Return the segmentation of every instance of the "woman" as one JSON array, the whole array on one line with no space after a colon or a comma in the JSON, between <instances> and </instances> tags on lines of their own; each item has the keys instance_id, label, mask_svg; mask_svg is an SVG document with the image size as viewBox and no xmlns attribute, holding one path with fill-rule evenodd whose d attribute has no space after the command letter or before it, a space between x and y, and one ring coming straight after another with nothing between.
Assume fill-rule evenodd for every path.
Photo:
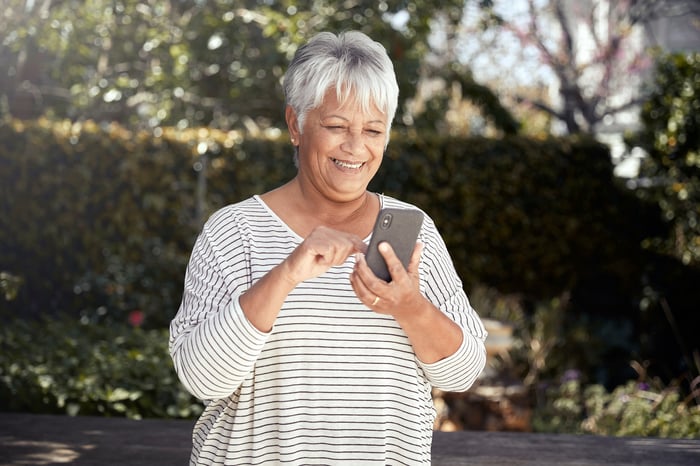
<instances>
[{"instance_id":1,"label":"woman","mask_svg":"<svg viewBox=\"0 0 700 466\"><path fill-rule=\"evenodd\" d=\"M426 217L410 263L406 269L386 243L380 248L393 278L389 283L376 278L362 256L380 207L413 207L393 198L368 192L366 188L380 166L397 105L398 89L393 67L383 47L357 31L336 35L322 32L297 51L285 76L286 118L298 168L296 177L280 188L221 209L208 220L195 244L187 271L182 304L171 325L170 351L179 377L190 392L207 403L194 429L191 464L429 464L434 414L430 386L452 391L465 391L479 375L485 363L484 328L469 304L443 242L430 218Z\"/></svg>"}]
</instances>

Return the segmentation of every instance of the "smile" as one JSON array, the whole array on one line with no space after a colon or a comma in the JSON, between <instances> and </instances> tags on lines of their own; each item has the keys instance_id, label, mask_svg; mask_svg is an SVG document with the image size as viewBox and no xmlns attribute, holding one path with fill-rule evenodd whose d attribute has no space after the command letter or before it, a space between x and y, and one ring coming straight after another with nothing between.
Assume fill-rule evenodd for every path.
<instances>
[{"instance_id":1,"label":"smile","mask_svg":"<svg viewBox=\"0 0 700 466\"><path fill-rule=\"evenodd\" d=\"M360 162L352 163L335 159L331 159L334 163L340 167L348 169L358 169L363 166L365 162Z\"/></svg>"}]
</instances>

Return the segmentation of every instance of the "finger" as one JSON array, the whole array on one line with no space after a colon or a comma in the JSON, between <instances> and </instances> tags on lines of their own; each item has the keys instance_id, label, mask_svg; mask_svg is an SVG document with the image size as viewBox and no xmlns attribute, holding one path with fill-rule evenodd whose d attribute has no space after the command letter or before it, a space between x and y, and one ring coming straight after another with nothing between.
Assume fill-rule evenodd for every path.
<instances>
[{"instance_id":1,"label":"finger","mask_svg":"<svg viewBox=\"0 0 700 466\"><path fill-rule=\"evenodd\" d=\"M377 291L373 290L368 281L379 280L374 275L364 261L364 257L360 254L358 255L357 263L354 270L350 275L351 286L359 300L369 307L377 295Z\"/></svg>"},{"instance_id":2,"label":"finger","mask_svg":"<svg viewBox=\"0 0 700 466\"><path fill-rule=\"evenodd\" d=\"M326 253L325 260L333 266L342 265L348 258L351 254L358 252L356 248L356 244L350 241L340 241L342 242L329 244Z\"/></svg>"},{"instance_id":3,"label":"finger","mask_svg":"<svg viewBox=\"0 0 700 466\"><path fill-rule=\"evenodd\" d=\"M331 231L331 243L336 250L337 254L341 257L344 262L351 254L358 253L364 253L368 246L356 235L335 231Z\"/></svg>"},{"instance_id":4,"label":"finger","mask_svg":"<svg viewBox=\"0 0 700 466\"><path fill-rule=\"evenodd\" d=\"M383 242L378 245L378 249L387 264L387 268L393 280L397 280L408 274L403 264L395 253L389 242Z\"/></svg>"},{"instance_id":5,"label":"finger","mask_svg":"<svg viewBox=\"0 0 700 466\"><path fill-rule=\"evenodd\" d=\"M364 243L361 238L355 235L349 235L348 238L349 244L349 248L346 256L343 258L346 259L352 254L364 254L367 249L367 244Z\"/></svg>"},{"instance_id":6,"label":"finger","mask_svg":"<svg viewBox=\"0 0 700 466\"><path fill-rule=\"evenodd\" d=\"M366 245L358 236L329 229L325 227L318 227L309 237L310 240L313 234L313 241L309 241L314 253L322 257L322 262L337 265L341 264L352 254L358 252L362 252L366 249Z\"/></svg>"},{"instance_id":7,"label":"finger","mask_svg":"<svg viewBox=\"0 0 700 466\"><path fill-rule=\"evenodd\" d=\"M368 248L367 244L358 237L353 235L352 238L353 243L354 247L354 251L353 252L365 254Z\"/></svg>"},{"instance_id":8,"label":"finger","mask_svg":"<svg viewBox=\"0 0 700 466\"><path fill-rule=\"evenodd\" d=\"M360 300L362 302L366 304L370 301L370 297L371 293L368 287L361 277L357 267L357 265L355 269L350 275L350 279L351 285L356 295Z\"/></svg>"},{"instance_id":9,"label":"finger","mask_svg":"<svg viewBox=\"0 0 700 466\"><path fill-rule=\"evenodd\" d=\"M317 276L327 271L330 267L343 264L351 254L356 253L363 243L359 238L355 239L350 235L328 229L318 228L312 232L290 256L291 269L295 272L295 276L301 281Z\"/></svg>"},{"instance_id":10,"label":"finger","mask_svg":"<svg viewBox=\"0 0 700 466\"><path fill-rule=\"evenodd\" d=\"M420 260L424 247L424 243L416 243L416 246L415 246L407 268L409 274L417 274L419 268Z\"/></svg>"},{"instance_id":11,"label":"finger","mask_svg":"<svg viewBox=\"0 0 700 466\"><path fill-rule=\"evenodd\" d=\"M353 273L350 280L354 291L359 300L367 307L375 311L380 311L385 308L388 302L386 298L381 297L381 295L369 289L365 283L359 278L358 274Z\"/></svg>"},{"instance_id":12,"label":"finger","mask_svg":"<svg viewBox=\"0 0 700 466\"><path fill-rule=\"evenodd\" d=\"M356 254L356 260L355 273L362 282L372 291L379 291L377 290L381 285L385 285L388 283L376 276L368 264L364 254Z\"/></svg>"}]
</instances>

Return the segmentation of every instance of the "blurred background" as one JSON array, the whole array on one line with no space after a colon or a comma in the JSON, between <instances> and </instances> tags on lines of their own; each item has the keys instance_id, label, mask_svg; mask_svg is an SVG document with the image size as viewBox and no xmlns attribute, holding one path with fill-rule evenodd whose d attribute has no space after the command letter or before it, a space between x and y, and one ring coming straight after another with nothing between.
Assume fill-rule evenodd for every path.
<instances>
[{"instance_id":1,"label":"blurred background","mask_svg":"<svg viewBox=\"0 0 700 466\"><path fill-rule=\"evenodd\" d=\"M215 209L282 184L295 174L284 118L280 80L295 49L318 31L360 29L387 47L399 77L400 101L389 150L371 188L415 203L427 211L442 231L466 290L490 331L488 369L468 394L434 392L438 430L473 429L700 438L700 52L700 3L690 0L495 0L401 1L146 0L0 0L0 317L0 410L78 415L195 418L202 406L178 385L167 350L168 324L178 309L186 264L198 229Z\"/></svg>"}]
</instances>

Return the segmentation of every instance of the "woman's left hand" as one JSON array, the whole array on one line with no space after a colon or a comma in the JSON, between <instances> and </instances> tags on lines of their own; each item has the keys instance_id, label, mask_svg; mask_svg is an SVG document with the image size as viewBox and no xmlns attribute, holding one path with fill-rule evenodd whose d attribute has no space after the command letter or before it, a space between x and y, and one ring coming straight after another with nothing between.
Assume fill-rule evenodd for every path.
<instances>
[{"instance_id":1,"label":"woman's left hand","mask_svg":"<svg viewBox=\"0 0 700 466\"><path fill-rule=\"evenodd\" d=\"M355 268L350 277L350 281L357 296L363 303L376 312L391 315L398 320L409 318L414 314L425 308L426 300L421 293L419 287L419 264L423 246L420 242L416 244L407 268L405 268L388 242L384 242L379 245L379 251L385 259L392 281L387 282L375 276L367 263L363 254L358 254Z\"/></svg>"},{"instance_id":2,"label":"woman's left hand","mask_svg":"<svg viewBox=\"0 0 700 466\"><path fill-rule=\"evenodd\" d=\"M432 304L420 291L419 278L419 266L423 245L419 243L415 247L407 268L400 261L389 244L385 242L379 245L379 250L386 262L393 281L387 283L374 275L362 254L358 254L355 269L349 277L355 293L362 302L375 312L392 316L405 332L419 360L425 363L432 363L452 355L460 347L463 337L462 329L444 313Z\"/></svg>"}]
</instances>

